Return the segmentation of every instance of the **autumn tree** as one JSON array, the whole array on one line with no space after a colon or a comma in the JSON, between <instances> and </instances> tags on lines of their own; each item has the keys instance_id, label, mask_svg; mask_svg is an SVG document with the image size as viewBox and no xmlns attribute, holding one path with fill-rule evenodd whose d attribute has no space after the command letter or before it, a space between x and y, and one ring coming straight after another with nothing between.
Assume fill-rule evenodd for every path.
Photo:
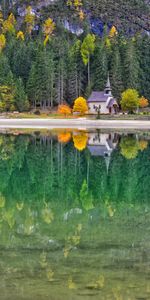
<instances>
[{"instance_id":1,"label":"autumn tree","mask_svg":"<svg viewBox=\"0 0 150 300\"><path fill-rule=\"evenodd\" d=\"M81 54L83 62L87 67L88 64L88 85L90 85L90 56L94 53L95 47L95 35L93 34L88 34L84 39L82 44L81 47Z\"/></svg>"},{"instance_id":2,"label":"autumn tree","mask_svg":"<svg viewBox=\"0 0 150 300\"><path fill-rule=\"evenodd\" d=\"M71 112L72 112L70 107L69 106L65 104L60 104L62 105L59 105L58 109L58 113L66 116L71 114Z\"/></svg>"},{"instance_id":3,"label":"autumn tree","mask_svg":"<svg viewBox=\"0 0 150 300\"><path fill-rule=\"evenodd\" d=\"M144 108L148 106L149 105L149 101L144 97L141 97L139 100L139 106L140 108Z\"/></svg>"},{"instance_id":4,"label":"autumn tree","mask_svg":"<svg viewBox=\"0 0 150 300\"><path fill-rule=\"evenodd\" d=\"M73 134L73 138L74 146L78 151L82 151L86 148L88 139L88 134L84 132L81 132Z\"/></svg>"},{"instance_id":5,"label":"autumn tree","mask_svg":"<svg viewBox=\"0 0 150 300\"><path fill-rule=\"evenodd\" d=\"M14 111L15 109L15 92L13 88L9 86L3 85L4 86L0 86L0 111Z\"/></svg>"},{"instance_id":6,"label":"autumn tree","mask_svg":"<svg viewBox=\"0 0 150 300\"><path fill-rule=\"evenodd\" d=\"M4 34L0 34L0 51L1 53L4 48L5 48L6 44L6 39Z\"/></svg>"},{"instance_id":7,"label":"autumn tree","mask_svg":"<svg viewBox=\"0 0 150 300\"><path fill-rule=\"evenodd\" d=\"M146 150L148 146L148 141L143 139L138 141L140 142L138 143L139 145L139 150L142 151Z\"/></svg>"},{"instance_id":8,"label":"autumn tree","mask_svg":"<svg viewBox=\"0 0 150 300\"><path fill-rule=\"evenodd\" d=\"M82 0L67 0L67 5L71 7L73 7L77 10L81 10L80 9L83 5Z\"/></svg>"},{"instance_id":9,"label":"autumn tree","mask_svg":"<svg viewBox=\"0 0 150 300\"><path fill-rule=\"evenodd\" d=\"M56 26L52 19L50 18L48 18L45 22L43 26L43 31L45 38L44 43L45 47L50 38L53 33L53 30L54 32Z\"/></svg>"},{"instance_id":10,"label":"autumn tree","mask_svg":"<svg viewBox=\"0 0 150 300\"><path fill-rule=\"evenodd\" d=\"M115 26L112 26L109 33L109 37L112 38L118 35L118 32Z\"/></svg>"},{"instance_id":11,"label":"autumn tree","mask_svg":"<svg viewBox=\"0 0 150 300\"><path fill-rule=\"evenodd\" d=\"M125 111L133 112L134 111L139 107L139 95L137 91L138 90L132 89L128 89L122 93L121 98L121 102L120 102L122 110Z\"/></svg>"},{"instance_id":12,"label":"autumn tree","mask_svg":"<svg viewBox=\"0 0 150 300\"><path fill-rule=\"evenodd\" d=\"M81 187L80 194L80 200L82 204L82 207L87 211L92 210L94 208L93 201L92 193L89 190L88 185L86 181L87 180L84 180Z\"/></svg>"},{"instance_id":13,"label":"autumn tree","mask_svg":"<svg viewBox=\"0 0 150 300\"><path fill-rule=\"evenodd\" d=\"M8 32L14 34L16 30L15 28L16 22L15 16L14 16L12 12L8 17L3 23L3 32L6 33Z\"/></svg>"},{"instance_id":14,"label":"autumn tree","mask_svg":"<svg viewBox=\"0 0 150 300\"><path fill-rule=\"evenodd\" d=\"M81 115L86 113L88 111L88 107L86 99L82 98L84 97L80 97L76 99L74 103L73 110L75 112L77 112L81 114Z\"/></svg>"},{"instance_id":15,"label":"autumn tree","mask_svg":"<svg viewBox=\"0 0 150 300\"><path fill-rule=\"evenodd\" d=\"M29 35L31 35L31 33L34 27L35 23L35 15L33 11L32 12L32 7L30 6L28 6L26 10L26 12L25 21L24 19L26 26L26 30Z\"/></svg>"},{"instance_id":16,"label":"autumn tree","mask_svg":"<svg viewBox=\"0 0 150 300\"><path fill-rule=\"evenodd\" d=\"M24 38L24 33L21 31L20 30L17 34L17 39L20 40L24 41L25 37Z\"/></svg>"},{"instance_id":17,"label":"autumn tree","mask_svg":"<svg viewBox=\"0 0 150 300\"><path fill-rule=\"evenodd\" d=\"M135 137L129 136L125 136L127 137L123 137L121 141L120 146L122 156L123 156L127 159L132 159L136 158L136 157L138 154L139 146L138 142Z\"/></svg>"},{"instance_id":18,"label":"autumn tree","mask_svg":"<svg viewBox=\"0 0 150 300\"><path fill-rule=\"evenodd\" d=\"M2 11L0 9L0 31L2 29L3 23L4 22L3 15Z\"/></svg>"},{"instance_id":19,"label":"autumn tree","mask_svg":"<svg viewBox=\"0 0 150 300\"><path fill-rule=\"evenodd\" d=\"M58 141L61 143L68 143L71 139L71 133L67 131L63 132L58 134Z\"/></svg>"}]
</instances>

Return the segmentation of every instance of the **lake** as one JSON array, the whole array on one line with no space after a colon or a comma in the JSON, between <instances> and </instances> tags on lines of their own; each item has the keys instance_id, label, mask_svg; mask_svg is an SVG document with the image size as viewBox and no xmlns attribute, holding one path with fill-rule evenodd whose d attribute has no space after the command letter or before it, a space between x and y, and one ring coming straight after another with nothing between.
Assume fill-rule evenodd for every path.
<instances>
[{"instance_id":1,"label":"lake","mask_svg":"<svg viewBox=\"0 0 150 300\"><path fill-rule=\"evenodd\" d=\"M38 131L34 132L17 130L0 133L0 300L47 300L79 300L83 299L88 300L150 300L150 132L132 132L128 133L101 131L68 130Z\"/></svg>"}]
</instances>

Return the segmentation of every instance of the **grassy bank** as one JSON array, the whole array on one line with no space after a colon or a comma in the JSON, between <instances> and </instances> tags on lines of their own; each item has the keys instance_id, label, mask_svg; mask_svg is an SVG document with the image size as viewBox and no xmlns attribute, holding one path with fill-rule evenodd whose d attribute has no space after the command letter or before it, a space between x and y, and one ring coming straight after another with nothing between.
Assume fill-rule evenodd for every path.
<instances>
[{"instance_id":1,"label":"grassy bank","mask_svg":"<svg viewBox=\"0 0 150 300\"><path fill-rule=\"evenodd\" d=\"M28 113L6 113L0 114L0 118L17 119L57 119L75 119L83 117L93 120L97 119L97 116L93 115L83 115L85 116L77 115L71 115L64 117L66 116L56 113L45 113L41 112L40 114L30 113L30 112ZM129 115L127 114L123 115L120 114L116 115L101 115L100 118L102 120L150 120L150 116L148 113L147 115L135 114Z\"/></svg>"}]
</instances>

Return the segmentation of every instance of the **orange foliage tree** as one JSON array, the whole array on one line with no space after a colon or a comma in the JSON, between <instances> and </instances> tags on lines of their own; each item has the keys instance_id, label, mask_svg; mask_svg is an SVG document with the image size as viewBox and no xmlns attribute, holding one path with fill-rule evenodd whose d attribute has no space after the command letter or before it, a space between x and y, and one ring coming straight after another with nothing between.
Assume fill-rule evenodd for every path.
<instances>
[{"instance_id":1,"label":"orange foliage tree","mask_svg":"<svg viewBox=\"0 0 150 300\"><path fill-rule=\"evenodd\" d=\"M139 143L139 149L142 151L146 150L148 146L148 141L146 140L140 140Z\"/></svg>"},{"instance_id":2,"label":"orange foliage tree","mask_svg":"<svg viewBox=\"0 0 150 300\"><path fill-rule=\"evenodd\" d=\"M82 98L84 97L80 97L76 99L74 103L73 111L75 112L79 112L80 114L84 114L88 111L88 107L86 99Z\"/></svg>"},{"instance_id":3,"label":"orange foliage tree","mask_svg":"<svg viewBox=\"0 0 150 300\"><path fill-rule=\"evenodd\" d=\"M58 141L61 143L68 143L70 141L71 137L71 133L69 132L63 132L59 134L58 135Z\"/></svg>"},{"instance_id":4,"label":"orange foliage tree","mask_svg":"<svg viewBox=\"0 0 150 300\"><path fill-rule=\"evenodd\" d=\"M139 100L139 106L140 108L144 108L148 106L149 104L148 100L144 97L141 97Z\"/></svg>"},{"instance_id":5,"label":"orange foliage tree","mask_svg":"<svg viewBox=\"0 0 150 300\"><path fill-rule=\"evenodd\" d=\"M86 148L88 139L88 134L84 132L81 132L78 134L73 135L73 138L74 146L77 150L82 151Z\"/></svg>"},{"instance_id":6,"label":"orange foliage tree","mask_svg":"<svg viewBox=\"0 0 150 300\"><path fill-rule=\"evenodd\" d=\"M71 108L67 105L66 104L63 104L59 105L58 109L58 113L66 116L71 114L72 112Z\"/></svg>"}]
</instances>

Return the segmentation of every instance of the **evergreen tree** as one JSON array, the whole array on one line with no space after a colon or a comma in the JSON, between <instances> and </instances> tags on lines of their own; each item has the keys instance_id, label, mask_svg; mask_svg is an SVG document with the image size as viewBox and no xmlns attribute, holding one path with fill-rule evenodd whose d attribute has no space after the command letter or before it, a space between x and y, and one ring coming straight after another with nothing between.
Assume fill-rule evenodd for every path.
<instances>
[{"instance_id":1,"label":"evergreen tree","mask_svg":"<svg viewBox=\"0 0 150 300\"><path fill-rule=\"evenodd\" d=\"M10 74L10 66L7 58L2 52L0 55L0 85L2 85L6 84L7 78L8 78L8 74Z\"/></svg>"},{"instance_id":2,"label":"evergreen tree","mask_svg":"<svg viewBox=\"0 0 150 300\"><path fill-rule=\"evenodd\" d=\"M25 92L25 91L22 79L20 78L16 80L15 96L15 100L16 108L17 108L19 112L27 111L29 108L29 104L26 93Z\"/></svg>"},{"instance_id":3,"label":"evergreen tree","mask_svg":"<svg viewBox=\"0 0 150 300\"><path fill-rule=\"evenodd\" d=\"M144 96L150 100L150 62L150 39L148 35L144 35L143 37L138 37L137 41L137 45L138 55L140 67L139 79L140 81L141 87L140 94Z\"/></svg>"},{"instance_id":4,"label":"evergreen tree","mask_svg":"<svg viewBox=\"0 0 150 300\"><path fill-rule=\"evenodd\" d=\"M84 66L82 60L81 62L81 57L80 52L81 42L80 40L76 40L73 46L70 48L68 58L68 70L67 89L67 95L68 101L71 105L73 103L74 99L75 99L82 95L84 91Z\"/></svg>"},{"instance_id":5,"label":"evergreen tree","mask_svg":"<svg viewBox=\"0 0 150 300\"><path fill-rule=\"evenodd\" d=\"M121 58L119 50L118 44L115 44L113 48L113 50L111 62L111 82L113 93L117 100L120 100L121 94L124 90L123 83L122 77L123 79L122 73L122 69Z\"/></svg>"},{"instance_id":6,"label":"evergreen tree","mask_svg":"<svg viewBox=\"0 0 150 300\"><path fill-rule=\"evenodd\" d=\"M55 80L55 92L56 92L55 96L56 104L61 104L67 97L67 74L68 56L68 45L69 47L68 41L62 40L63 36L61 39L59 38L56 39L54 44L55 48L55 60L56 66L55 75L56 73Z\"/></svg>"},{"instance_id":7,"label":"evergreen tree","mask_svg":"<svg viewBox=\"0 0 150 300\"><path fill-rule=\"evenodd\" d=\"M105 86L107 78L108 72L108 58L106 49L103 40L102 42L98 39L92 63L91 64L92 82L92 86L94 90L103 90Z\"/></svg>"},{"instance_id":8,"label":"evergreen tree","mask_svg":"<svg viewBox=\"0 0 150 300\"><path fill-rule=\"evenodd\" d=\"M130 88L140 89L139 82L139 74L140 70L139 65L136 48L135 43L136 42L132 39L129 39L126 44L125 47L124 68L123 66L124 81L125 89Z\"/></svg>"},{"instance_id":9,"label":"evergreen tree","mask_svg":"<svg viewBox=\"0 0 150 300\"><path fill-rule=\"evenodd\" d=\"M45 48L44 50L39 50L36 59L31 68L31 69L28 82L27 87L28 96L34 106L34 107L39 106L42 108L53 106L53 101L54 85L53 87L54 79L54 73L53 75L54 69L54 64L52 59L49 53L48 53Z\"/></svg>"},{"instance_id":10,"label":"evergreen tree","mask_svg":"<svg viewBox=\"0 0 150 300\"><path fill-rule=\"evenodd\" d=\"M36 44L32 42L26 43L23 41L17 41L14 46L14 49L9 49L8 54L9 61L11 66L11 68L14 74L17 78L20 77L22 78L24 84L26 85L29 75L32 63L34 62L35 58L36 48Z\"/></svg>"}]
</instances>

